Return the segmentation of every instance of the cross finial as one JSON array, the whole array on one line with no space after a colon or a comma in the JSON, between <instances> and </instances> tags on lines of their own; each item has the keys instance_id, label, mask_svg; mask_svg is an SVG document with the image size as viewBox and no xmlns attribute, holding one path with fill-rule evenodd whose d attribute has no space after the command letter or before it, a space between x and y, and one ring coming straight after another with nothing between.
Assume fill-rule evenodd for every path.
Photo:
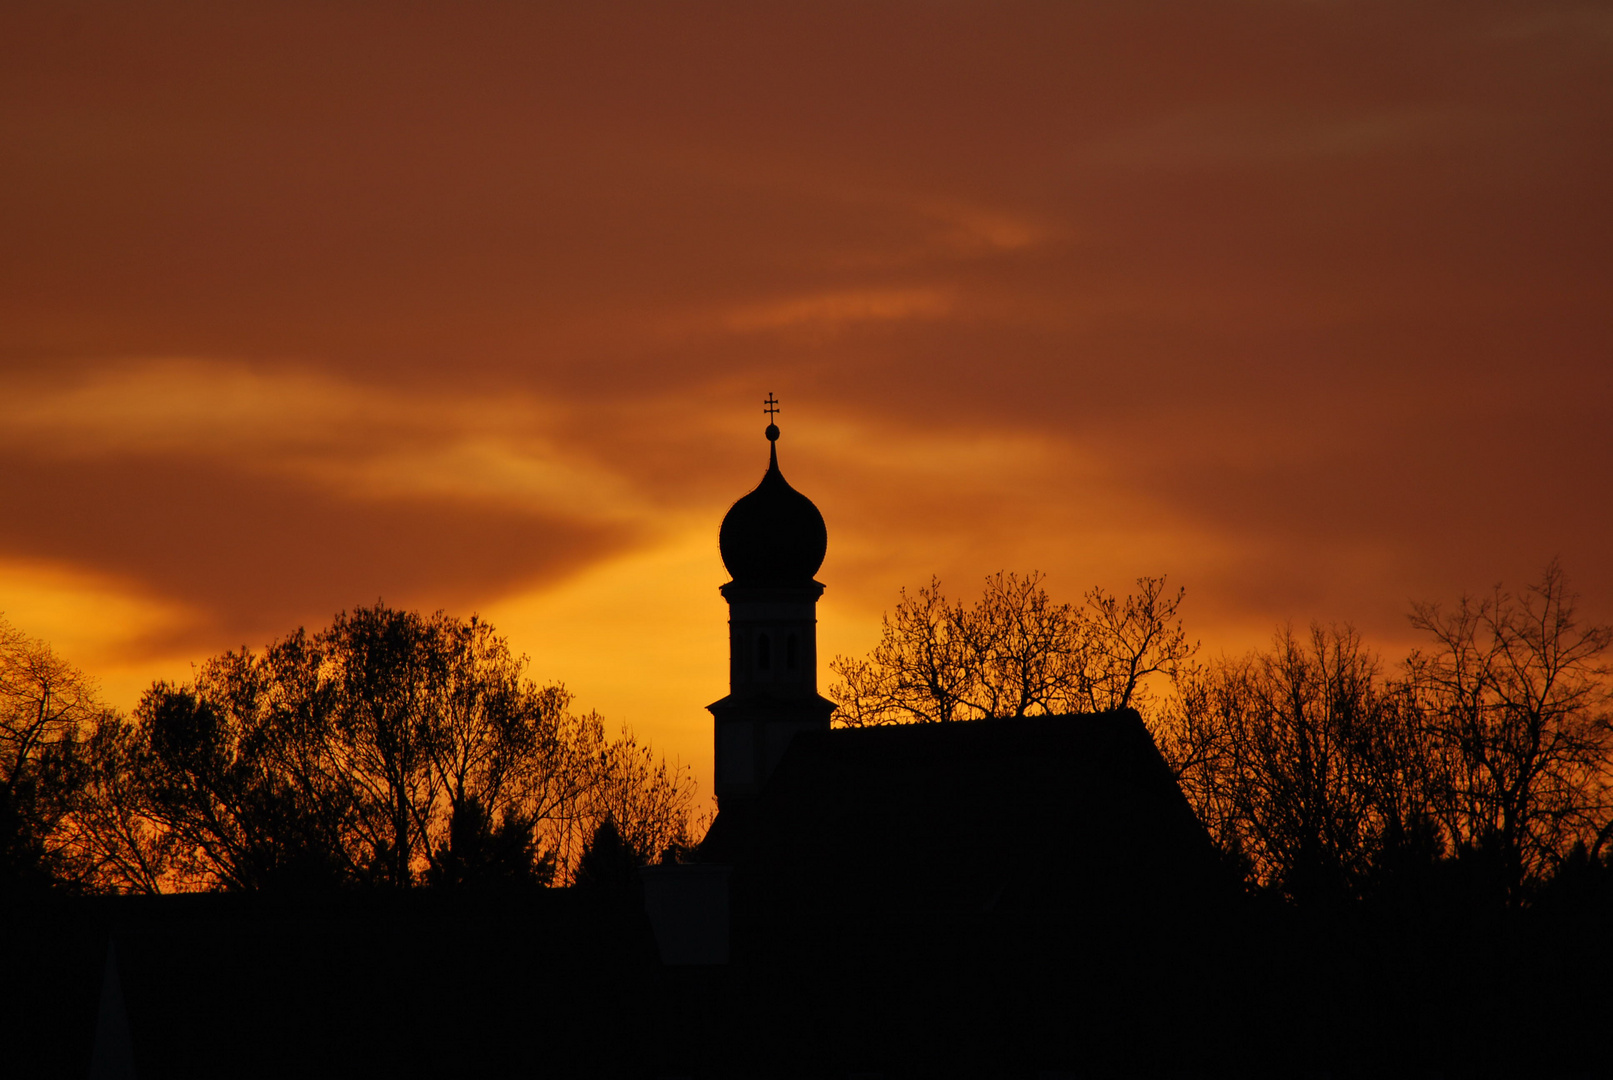
<instances>
[{"instance_id":1,"label":"cross finial","mask_svg":"<svg viewBox=\"0 0 1613 1080\"><path fill-rule=\"evenodd\" d=\"M773 417L779 412L778 403L771 391L764 403L764 412L770 416L770 422L765 430L765 434L768 440L775 443L779 436L779 430L776 423L771 422Z\"/></svg>"}]
</instances>

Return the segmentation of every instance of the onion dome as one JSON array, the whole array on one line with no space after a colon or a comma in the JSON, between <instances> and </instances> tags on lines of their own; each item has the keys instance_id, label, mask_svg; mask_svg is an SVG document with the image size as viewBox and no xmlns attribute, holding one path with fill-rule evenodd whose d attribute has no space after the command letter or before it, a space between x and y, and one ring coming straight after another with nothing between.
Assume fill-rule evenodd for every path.
<instances>
[{"instance_id":1,"label":"onion dome","mask_svg":"<svg viewBox=\"0 0 1613 1080\"><path fill-rule=\"evenodd\" d=\"M720 555L734 582L743 585L793 585L810 583L824 560L828 538L823 517L811 500L788 485L778 467L776 444L779 434L777 426L769 423L766 433L771 445L769 468L756 488L735 502L722 521L719 537Z\"/></svg>"}]
</instances>

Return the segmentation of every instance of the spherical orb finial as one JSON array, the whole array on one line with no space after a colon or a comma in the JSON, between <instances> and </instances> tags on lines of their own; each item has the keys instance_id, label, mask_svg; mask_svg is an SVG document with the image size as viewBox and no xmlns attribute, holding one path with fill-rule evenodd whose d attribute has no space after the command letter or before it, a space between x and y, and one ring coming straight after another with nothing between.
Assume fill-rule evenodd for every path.
<instances>
[{"instance_id":1,"label":"spherical orb finial","mask_svg":"<svg viewBox=\"0 0 1613 1080\"><path fill-rule=\"evenodd\" d=\"M770 423L765 430L765 436L771 442L775 442L779 439L780 433L778 426L776 424Z\"/></svg>"}]
</instances>

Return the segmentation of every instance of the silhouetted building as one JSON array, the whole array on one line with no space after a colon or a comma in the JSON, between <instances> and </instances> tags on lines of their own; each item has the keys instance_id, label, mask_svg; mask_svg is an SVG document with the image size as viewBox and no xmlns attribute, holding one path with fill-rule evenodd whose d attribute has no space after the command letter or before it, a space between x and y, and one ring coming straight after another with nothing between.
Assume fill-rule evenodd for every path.
<instances>
[{"instance_id":1,"label":"silhouetted building","mask_svg":"<svg viewBox=\"0 0 1613 1080\"><path fill-rule=\"evenodd\" d=\"M394 1076L860 1077L1296 1074L1605 1074L1606 946L1584 928L1606 926L1613 888L1586 913L1564 907L1524 923L1445 912L1375 926L1356 910L1311 916L1241 895L1135 712L831 730L832 704L816 693L816 605L828 534L815 505L783 481L772 424L770 460L761 483L730 510L719 533L730 613L730 694L712 705L719 814L692 862L633 870L631 853L600 859L583 887L484 892L446 889L141 897L0 896L0 1075L37 1077Z\"/></svg>"},{"instance_id":2,"label":"silhouetted building","mask_svg":"<svg viewBox=\"0 0 1613 1080\"><path fill-rule=\"evenodd\" d=\"M724 518L719 533L720 553L732 579L720 589L730 608L730 694L709 706L715 720L715 791L721 807L758 796L796 734L829 730L834 704L817 694L816 605L825 587L813 579L826 554L827 534L823 518L813 502L786 483L777 461L778 426L769 423L770 466L756 488L735 503Z\"/></svg>"},{"instance_id":3,"label":"silhouetted building","mask_svg":"<svg viewBox=\"0 0 1613 1080\"><path fill-rule=\"evenodd\" d=\"M73 1076L465 1075L804 1076L1056 1075L1091 1069L1140 1071L1217 1066L1216 1010L1201 999L1212 967L1225 985L1228 900L1212 848L1135 712L864 729L830 729L833 704L817 694L816 606L828 536L818 508L783 479L772 424L768 467L758 487L733 505L719 531L730 614L730 694L712 705L719 813L694 862L645 868L641 903L629 873L585 888L485 895L420 890L293 897L244 894L53 901L7 909L1 1073Z\"/></svg>"},{"instance_id":4,"label":"silhouetted building","mask_svg":"<svg viewBox=\"0 0 1613 1080\"><path fill-rule=\"evenodd\" d=\"M1098 1064L1164 1067L1183 1060L1184 1039L1206 1053L1198 1020L1179 996L1206 962L1202 929L1222 916L1227 896L1212 847L1136 712L831 730L832 704L816 693L814 607L825 587L813 579L824 558L828 536L818 508L785 481L778 465L778 427L768 425L769 465L759 486L732 506L719 532L730 612L730 695L713 705L719 813L692 866L657 868L647 874L648 898L665 962L728 964L722 1006L707 1010L703 1050L685 1063L731 1074L763 1074L788 1058L802 1074L1028 1072Z\"/></svg>"}]
</instances>

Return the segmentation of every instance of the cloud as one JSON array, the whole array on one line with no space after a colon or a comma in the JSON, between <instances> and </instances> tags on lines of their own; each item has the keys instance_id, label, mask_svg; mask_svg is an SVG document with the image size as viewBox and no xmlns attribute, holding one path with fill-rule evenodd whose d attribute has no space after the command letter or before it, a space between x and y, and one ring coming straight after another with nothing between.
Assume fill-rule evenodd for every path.
<instances>
[{"instance_id":1,"label":"cloud","mask_svg":"<svg viewBox=\"0 0 1613 1080\"><path fill-rule=\"evenodd\" d=\"M0 384L0 443L16 452L75 461L170 458L225 462L245 472L301 480L353 500L377 502L440 499L554 514L599 523L625 524L646 516L646 504L623 478L567 450L556 434L558 410L524 395L449 394L438 390L408 392L297 367L189 360L161 360L82 366L71 380L12 379Z\"/></svg>"},{"instance_id":2,"label":"cloud","mask_svg":"<svg viewBox=\"0 0 1613 1080\"><path fill-rule=\"evenodd\" d=\"M831 331L853 324L939 319L948 314L952 307L951 299L944 290L928 288L896 288L855 290L794 297L760 304L747 305L730 311L721 319L725 328L738 333L806 327Z\"/></svg>"},{"instance_id":3,"label":"cloud","mask_svg":"<svg viewBox=\"0 0 1613 1080\"><path fill-rule=\"evenodd\" d=\"M336 610L385 598L395 603L469 605L521 586L551 581L637 539L630 531L544 513L454 499L352 500L284 479L246 473L204 461L169 459L69 462L10 458L0 478L0 503L30 511L0 517L0 551L25 561L48 559L110 575L203 615L200 630L228 635L278 633L304 621L322 620Z\"/></svg>"},{"instance_id":4,"label":"cloud","mask_svg":"<svg viewBox=\"0 0 1613 1080\"><path fill-rule=\"evenodd\" d=\"M153 643L171 642L195 630L202 613L129 582L64 563L39 560L0 559L0 596L5 600L0 615L32 636L42 639L71 661L94 670L131 654L149 653Z\"/></svg>"},{"instance_id":5,"label":"cloud","mask_svg":"<svg viewBox=\"0 0 1613 1080\"><path fill-rule=\"evenodd\" d=\"M1167 3L655 8L626 21L588 7L162 7L79 20L49 7L0 9L0 125L13 149L0 183L0 557L10 561L0 598L60 596L63 628L106 598L109 648L217 651L377 597L429 607L526 601L570 621L596 596L609 612L568 643L604 679L624 639L681 664L680 637L612 590L618 569L654 612L715 588L698 548L766 462L758 402L770 389L784 398L784 469L831 519L828 607L850 649L901 584L1040 566L1067 592L1165 569L1184 582L1205 636L1314 615L1391 626L1406 599L1521 578L1554 552L1610 598L1608 490L1613 211L1603 16L1587 7Z\"/></svg>"},{"instance_id":6,"label":"cloud","mask_svg":"<svg viewBox=\"0 0 1613 1080\"><path fill-rule=\"evenodd\" d=\"M543 408L523 398L404 393L305 370L193 361L104 364L55 380L13 378L0 396L0 443L7 466L0 480L0 504L29 510L0 518L0 554L28 561L50 560L162 600L185 615L156 620L125 619L124 648L161 651L179 635L270 634L382 596L395 602L471 604L562 576L656 533L657 526L631 480L563 449ZM24 574L33 589L53 589L70 608L83 589Z\"/></svg>"}]
</instances>

